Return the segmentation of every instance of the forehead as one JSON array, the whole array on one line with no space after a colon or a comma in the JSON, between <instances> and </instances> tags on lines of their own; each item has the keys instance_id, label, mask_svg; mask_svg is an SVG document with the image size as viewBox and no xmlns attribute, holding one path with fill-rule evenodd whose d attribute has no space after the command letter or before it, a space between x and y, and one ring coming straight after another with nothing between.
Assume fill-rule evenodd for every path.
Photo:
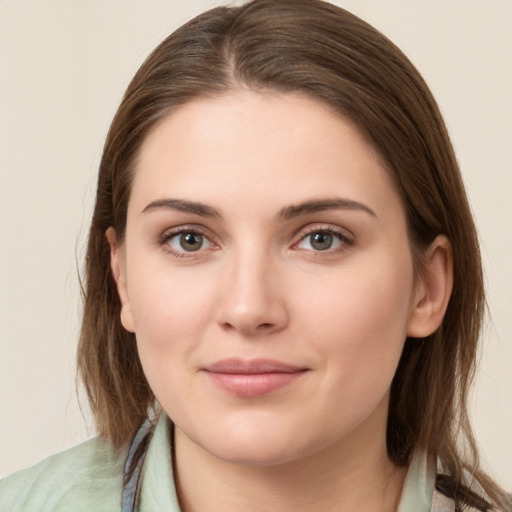
<instances>
[{"instance_id":1,"label":"forehead","mask_svg":"<svg viewBox=\"0 0 512 512\"><path fill-rule=\"evenodd\" d=\"M356 201L371 201L377 207L386 208L390 200L399 201L391 180L376 151L361 135L351 122L335 114L325 104L300 94L265 94L248 91L238 91L214 98L194 100L178 108L157 125L147 137L140 152L134 178L131 202L140 210L151 201L167 197L183 197L224 206L234 203L248 208L256 200L265 198L264 206L277 208L282 204L307 200L313 197L345 196Z\"/></svg>"}]
</instances>

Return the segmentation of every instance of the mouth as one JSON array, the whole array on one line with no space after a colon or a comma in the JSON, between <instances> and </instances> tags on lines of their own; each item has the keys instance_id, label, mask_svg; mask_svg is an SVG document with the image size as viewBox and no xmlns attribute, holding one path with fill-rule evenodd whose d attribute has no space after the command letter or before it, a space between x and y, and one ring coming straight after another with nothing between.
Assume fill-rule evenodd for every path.
<instances>
[{"instance_id":1,"label":"mouth","mask_svg":"<svg viewBox=\"0 0 512 512\"><path fill-rule=\"evenodd\" d=\"M203 368L202 371L216 387L229 394L245 398L253 398L269 394L291 384L302 377L310 369L296 366L273 360L265 359L246 360L240 359L224 359L216 362Z\"/></svg>"}]
</instances>

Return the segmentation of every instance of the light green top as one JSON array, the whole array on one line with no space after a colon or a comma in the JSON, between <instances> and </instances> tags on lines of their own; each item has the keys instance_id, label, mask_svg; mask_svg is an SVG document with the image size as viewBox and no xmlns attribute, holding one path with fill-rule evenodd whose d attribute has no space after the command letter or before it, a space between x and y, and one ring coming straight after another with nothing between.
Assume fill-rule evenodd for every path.
<instances>
[{"instance_id":1,"label":"light green top","mask_svg":"<svg viewBox=\"0 0 512 512\"><path fill-rule=\"evenodd\" d=\"M126 450L117 456L105 441L95 438L69 450L55 455L31 468L20 471L0 481L0 512L121 512L121 495L124 465L127 454ZM144 464L142 486L138 512L180 512L173 480L169 425L167 418L164 414L156 426L154 435L151 440ZM398 512L430 512L434 485L434 475L427 471L426 457L415 455L408 472Z\"/></svg>"}]
</instances>

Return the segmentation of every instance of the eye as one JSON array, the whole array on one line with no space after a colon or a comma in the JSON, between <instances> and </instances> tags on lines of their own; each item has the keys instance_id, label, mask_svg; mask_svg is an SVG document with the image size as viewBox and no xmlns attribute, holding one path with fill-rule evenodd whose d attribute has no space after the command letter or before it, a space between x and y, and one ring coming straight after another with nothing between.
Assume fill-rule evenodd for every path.
<instances>
[{"instance_id":1,"label":"eye","mask_svg":"<svg viewBox=\"0 0 512 512\"><path fill-rule=\"evenodd\" d=\"M210 248L214 245L206 236L199 232L191 230L184 230L172 233L166 236L163 241L175 256L183 256L187 253L192 253L204 250Z\"/></svg>"},{"instance_id":2,"label":"eye","mask_svg":"<svg viewBox=\"0 0 512 512\"><path fill-rule=\"evenodd\" d=\"M344 234L333 229L329 228L330 229L315 229L310 231L304 235L296 246L298 248L317 252L326 251L332 251L337 249L341 249L344 245L349 245L351 242Z\"/></svg>"}]
</instances>

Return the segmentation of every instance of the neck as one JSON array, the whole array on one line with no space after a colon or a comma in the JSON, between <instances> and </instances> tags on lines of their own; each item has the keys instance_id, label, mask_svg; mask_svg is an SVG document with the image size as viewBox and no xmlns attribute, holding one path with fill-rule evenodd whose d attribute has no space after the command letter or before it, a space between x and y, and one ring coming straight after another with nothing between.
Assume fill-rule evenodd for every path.
<instances>
[{"instance_id":1,"label":"neck","mask_svg":"<svg viewBox=\"0 0 512 512\"><path fill-rule=\"evenodd\" d=\"M191 441L179 429L175 431L176 485L182 512L226 512L243 510L248 512L266 510L285 512L293 510L346 512L356 510L360 512L396 512L407 468L397 468L387 457L385 437L375 438L369 443L359 439L348 439L301 459L270 466L252 466L237 464L216 457Z\"/></svg>"}]
</instances>

